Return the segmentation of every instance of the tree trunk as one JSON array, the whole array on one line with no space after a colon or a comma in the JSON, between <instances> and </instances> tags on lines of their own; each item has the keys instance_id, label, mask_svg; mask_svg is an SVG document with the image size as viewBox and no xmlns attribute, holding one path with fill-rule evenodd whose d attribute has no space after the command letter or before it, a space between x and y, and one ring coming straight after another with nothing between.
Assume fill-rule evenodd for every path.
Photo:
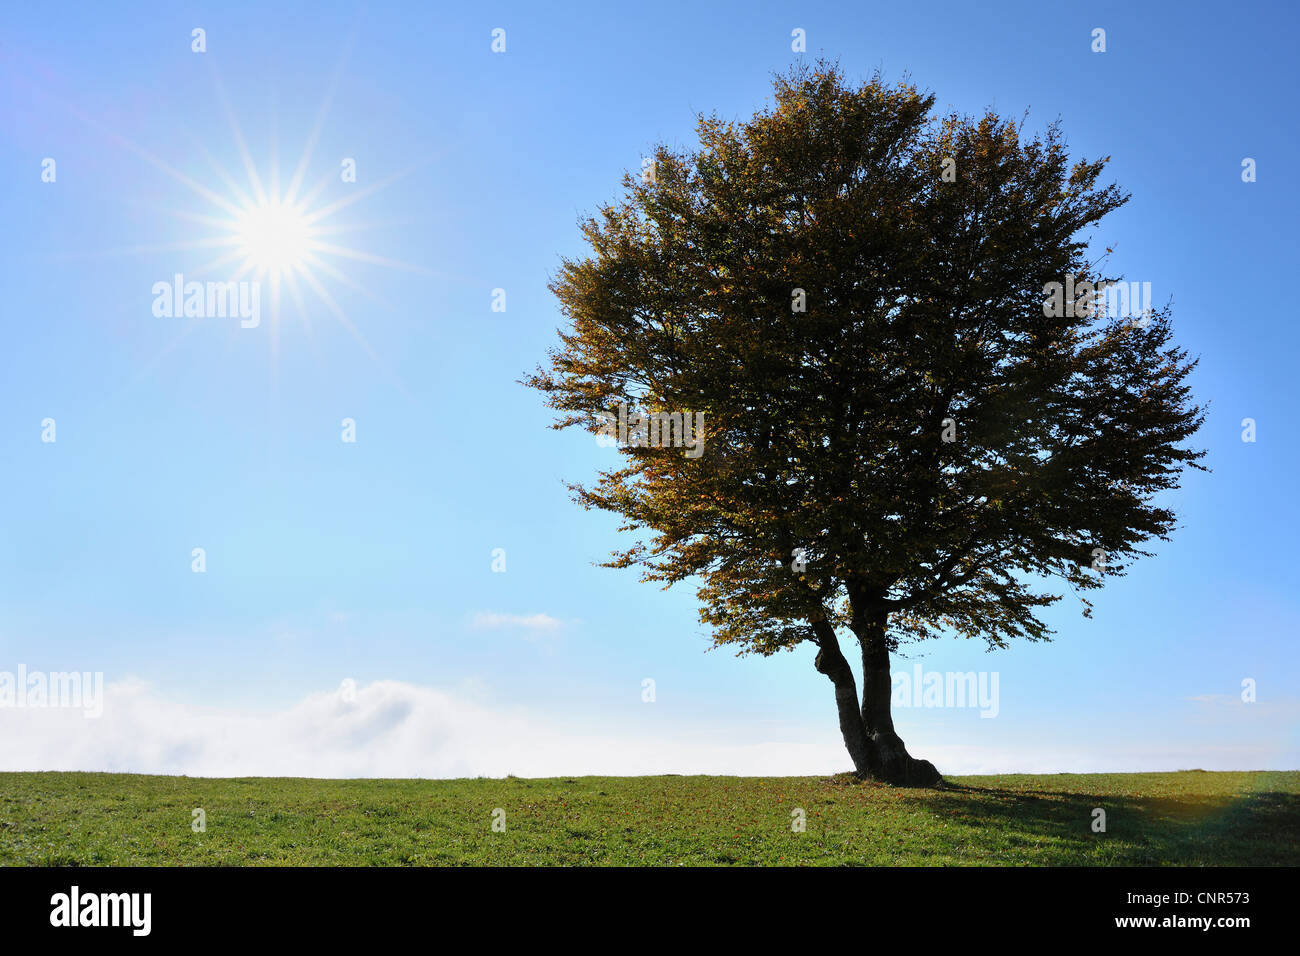
<instances>
[{"instance_id":1,"label":"tree trunk","mask_svg":"<svg viewBox=\"0 0 1300 956\"><path fill-rule=\"evenodd\" d=\"M942 783L942 777L930 762L911 757L894 729L890 708L892 686L889 667L889 650L885 636L886 614L880 613L854 629L862 648L863 668L863 694L859 705L853 672L842 652L833 625L824 621L813 622L812 626L820 649L814 661L815 668L833 682L841 732L857 776L901 786L931 787Z\"/></svg>"},{"instance_id":2,"label":"tree trunk","mask_svg":"<svg viewBox=\"0 0 1300 956\"><path fill-rule=\"evenodd\" d=\"M863 776L870 775L871 757L871 746L863 724L857 698L856 687L852 670L841 650L833 628L828 622L815 622L813 626L818 638L820 649L814 661L815 668L829 678L834 686L841 733L857 774Z\"/></svg>"},{"instance_id":3,"label":"tree trunk","mask_svg":"<svg viewBox=\"0 0 1300 956\"><path fill-rule=\"evenodd\" d=\"M892 684L890 670L890 654L886 636L887 612L881 611L870 616L859 626L854 628L862 649L863 673L863 690L861 716L864 732L871 744L870 774L874 779L902 786L936 786L943 779L931 762L911 757L894 728L891 712Z\"/></svg>"}]
</instances>

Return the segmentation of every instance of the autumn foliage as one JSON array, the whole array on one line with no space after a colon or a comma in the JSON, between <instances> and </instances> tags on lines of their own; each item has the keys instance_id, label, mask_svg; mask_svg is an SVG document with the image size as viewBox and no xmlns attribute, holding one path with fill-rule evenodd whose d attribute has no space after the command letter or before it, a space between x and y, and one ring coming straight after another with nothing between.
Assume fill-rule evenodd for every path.
<instances>
[{"instance_id":1,"label":"autumn foliage","mask_svg":"<svg viewBox=\"0 0 1300 956\"><path fill-rule=\"evenodd\" d=\"M777 78L773 105L742 123L701 116L697 150L658 149L647 175L628 174L623 197L581 224L591 254L565 262L552 287L570 324L544 366L527 379L559 413L555 428L577 426L599 433L616 407L702 414L704 450L695 458L669 443L621 446L617 463L590 485L573 485L577 502L621 515L633 537L607 563L641 568L647 581L695 583L714 643L765 655L811 643L816 667L832 681L844 740L858 773L902 785L938 782L934 766L909 756L889 716L889 657L901 642L946 634L978 638L993 646L1050 636L1038 613L1070 587L1083 600L1175 527L1166 495L1203 453L1185 446L1204 418L1185 381L1196 363L1172 343L1169 311L1118 317L1081 300L1069 309L1045 309L1045 288L1069 277L1075 288L1105 288L1100 260L1090 260L1085 233L1129 197L1100 180L1106 159L1071 161L1057 125L1035 136L1000 116L934 115L932 97L905 83L850 85L837 68L822 64ZM840 642L857 641L862 693Z\"/></svg>"}]
</instances>

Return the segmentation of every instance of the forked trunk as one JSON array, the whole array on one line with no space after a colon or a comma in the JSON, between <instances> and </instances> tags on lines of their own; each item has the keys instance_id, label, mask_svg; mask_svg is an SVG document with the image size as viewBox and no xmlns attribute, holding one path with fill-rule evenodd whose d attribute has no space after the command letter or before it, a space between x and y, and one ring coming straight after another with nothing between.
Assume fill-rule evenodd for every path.
<instances>
[{"instance_id":1,"label":"forked trunk","mask_svg":"<svg viewBox=\"0 0 1300 956\"><path fill-rule=\"evenodd\" d=\"M933 786L942 782L942 777L930 761L912 757L894 728L891 711L892 684L890 670L890 655L885 636L885 621L883 615L867 623L858 635L862 648L863 672L863 690L861 717L865 733L871 744L872 756L871 776L877 780L903 786Z\"/></svg>"},{"instance_id":2,"label":"forked trunk","mask_svg":"<svg viewBox=\"0 0 1300 956\"><path fill-rule=\"evenodd\" d=\"M930 762L911 757L894 729L890 708L892 687L889 666L889 651L885 636L885 619L882 615L855 629L863 652L863 693L859 706L853 673L839 646L833 627L828 622L815 622L813 626L820 649L815 660L815 668L828 677L834 686L841 733L857 774L862 777L902 786L934 786L942 782L942 777Z\"/></svg>"}]
</instances>

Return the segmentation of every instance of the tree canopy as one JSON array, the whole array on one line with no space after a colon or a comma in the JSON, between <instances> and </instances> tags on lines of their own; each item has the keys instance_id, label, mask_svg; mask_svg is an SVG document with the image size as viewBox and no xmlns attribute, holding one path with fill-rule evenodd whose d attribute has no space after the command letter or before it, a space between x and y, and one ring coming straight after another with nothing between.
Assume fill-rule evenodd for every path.
<instances>
[{"instance_id":1,"label":"tree canopy","mask_svg":"<svg viewBox=\"0 0 1300 956\"><path fill-rule=\"evenodd\" d=\"M1106 158L1071 161L1057 123L1036 135L997 115L935 115L934 98L906 82L850 85L838 68L823 63L776 78L774 104L742 122L701 116L696 150L657 148L645 175L626 175L623 196L580 224L591 254L566 261L551 286L569 323L545 365L527 379L559 413L555 426L604 431L612 410L702 415L703 450L694 457L667 441L625 441L618 462L590 485L571 485L578 503L619 514L634 538L606 563L640 567L648 582L695 582L714 644L766 655L808 642L817 647L816 665L835 685L842 730L857 771L897 782L933 782L933 767L907 755L888 718L889 654L903 641L956 633L1002 647L1014 638L1045 639L1050 633L1038 612L1059 599L1062 582L1080 595L1125 570L1150 541L1167 538L1177 519L1162 497L1204 454L1185 445L1204 419L1186 381L1196 362L1173 343L1169 309L1116 316L1094 294L1118 279L1102 274L1105 256L1090 262L1086 232L1129 199L1115 184L1100 184ZM862 706L838 639L848 630L862 646ZM1053 282L1074 292L1063 309L1048 302Z\"/></svg>"}]
</instances>

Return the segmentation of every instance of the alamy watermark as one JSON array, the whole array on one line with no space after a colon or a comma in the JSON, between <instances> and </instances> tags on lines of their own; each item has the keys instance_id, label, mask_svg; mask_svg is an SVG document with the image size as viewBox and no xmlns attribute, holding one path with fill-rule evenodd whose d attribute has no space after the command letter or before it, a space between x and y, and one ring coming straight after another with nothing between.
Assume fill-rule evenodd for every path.
<instances>
[{"instance_id":1,"label":"alamy watermark","mask_svg":"<svg viewBox=\"0 0 1300 956\"><path fill-rule=\"evenodd\" d=\"M260 323L260 283L256 281L185 281L184 274L176 273L171 282L161 281L154 283L151 290L154 297L152 309L153 315L160 318L215 318L238 317L242 328L256 328Z\"/></svg>"},{"instance_id":2,"label":"alamy watermark","mask_svg":"<svg viewBox=\"0 0 1300 956\"><path fill-rule=\"evenodd\" d=\"M0 708L38 708L81 709L86 718L99 718L103 712L103 672L56 672L28 671L26 664L19 664L17 672L0 671Z\"/></svg>"},{"instance_id":3,"label":"alamy watermark","mask_svg":"<svg viewBox=\"0 0 1300 956\"><path fill-rule=\"evenodd\" d=\"M892 689L891 702L894 707L947 708L979 707L981 718L995 718L999 712L999 672L925 672L918 661L910 672L897 672L892 675Z\"/></svg>"},{"instance_id":4,"label":"alamy watermark","mask_svg":"<svg viewBox=\"0 0 1300 956\"><path fill-rule=\"evenodd\" d=\"M694 459L702 456L704 443L704 412L677 412L642 410L638 408L630 419L626 403L619 403L617 415L613 411L601 410L596 413L603 423L598 430L597 441L604 447L612 446L661 448L668 447L687 447L686 457Z\"/></svg>"},{"instance_id":5,"label":"alamy watermark","mask_svg":"<svg viewBox=\"0 0 1300 956\"><path fill-rule=\"evenodd\" d=\"M56 893L50 897L51 910L49 922L52 927L118 927L129 928L136 937L148 936L151 931L152 896L149 892L94 893L81 891L79 886L74 884L67 893Z\"/></svg>"},{"instance_id":6,"label":"alamy watermark","mask_svg":"<svg viewBox=\"0 0 1300 956\"><path fill-rule=\"evenodd\" d=\"M1132 318L1135 324L1144 328L1150 323L1152 310L1150 282L1103 281L1095 283L1087 280L1077 281L1074 275L1067 275L1064 282L1048 282L1044 287L1043 313L1045 317L1091 317Z\"/></svg>"}]
</instances>

